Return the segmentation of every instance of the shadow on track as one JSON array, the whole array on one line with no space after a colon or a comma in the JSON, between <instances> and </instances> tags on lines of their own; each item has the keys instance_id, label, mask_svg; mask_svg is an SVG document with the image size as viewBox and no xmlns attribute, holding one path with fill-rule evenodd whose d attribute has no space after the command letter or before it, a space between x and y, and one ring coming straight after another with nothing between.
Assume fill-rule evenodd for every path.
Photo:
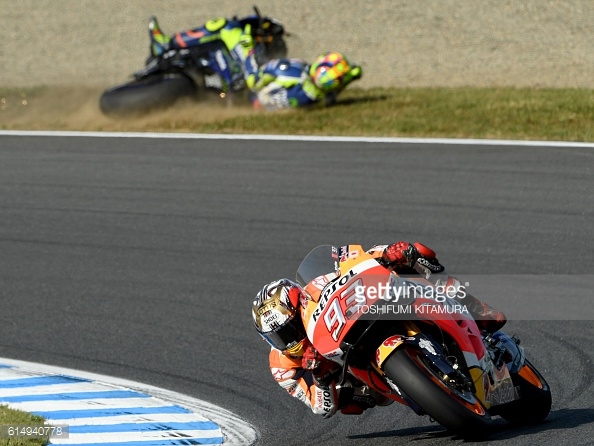
<instances>
[{"instance_id":1,"label":"shadow on track","mask_svg":"<svg viewBox=\"0 0 594 446\"><path fill-rule=\"evenodd\" d=\"M551 412L548 418L541 423L533 425L515 426L508 423L500 419L495 419L494 432L482 441L474 441L484 443L492 441L501 441L557 429L570 429L591 423L594 423L594 409L559 409ZM440 438L445 439L464 441L461 437L453 435L438 425L414 428L409 428L375 432L365 434L353 435L347 437L352 440L365 439L400 437L398 438L410 437L410 441L415 441Z\"/></svg>"},{"instance_id":2,"label":"shadow on track","mask_svg":"<svg viewBox=\"0 0 594 446\"><path fill-rule=\"evenodd\" d=\"M402 437L414 437L410 441L420 440L428 438L441 438L450 437L452 436L439 425L434 426L430 426L400 429L385 431L375 432L364 434L350 435L346 438L353 439L368 439L379 438Z\"/></svg>"},{"instance_id":3,"label":"shadow on track","mask_svg":"<svg viewBox=\"0 0 594 446\"><path fill-rule=\"evenodd\" d=\"M529 434L561 429L572 429L587 424L594 423L594 409L590 408L582 408L578 409L564 409L552 410L548 417L541 423L533 425L521 426L506 425L501 431L495 433L490 439L497 440L511 439Z\"/></svg>"}]
</instances>

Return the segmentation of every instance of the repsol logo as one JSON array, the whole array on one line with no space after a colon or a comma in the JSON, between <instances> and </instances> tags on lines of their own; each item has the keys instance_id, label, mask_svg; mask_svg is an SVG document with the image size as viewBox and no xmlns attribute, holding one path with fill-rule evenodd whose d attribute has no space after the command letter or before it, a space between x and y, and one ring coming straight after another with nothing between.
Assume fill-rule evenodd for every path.
<instances>
[{"instance_id":1,"label":"repsol logo","mask_svg":"<svg viewBox=\"0 0 594 446\"><path fill-rule=\"evenodd\" d=\"M343 276L339 279L332 282L325 287L323 291L317 307L314 311L312 317L314 321L318 321L317 320L323 311L327 304L331 295L335 293L336 291L342 287L355 275L352 269L347 274Z\"/></svg>"},{"instance_id":2,"label":"repsol logo","mask_svg":"<svg viewBox=\"0 0 594 446\"><path fill-rule=\"evenodd\" d=\"M331 394L329 390L324 390L323 395L324 399L323 408L324 412L330 412L332 409L333 404Z\"/></svg>"}]
</instances>

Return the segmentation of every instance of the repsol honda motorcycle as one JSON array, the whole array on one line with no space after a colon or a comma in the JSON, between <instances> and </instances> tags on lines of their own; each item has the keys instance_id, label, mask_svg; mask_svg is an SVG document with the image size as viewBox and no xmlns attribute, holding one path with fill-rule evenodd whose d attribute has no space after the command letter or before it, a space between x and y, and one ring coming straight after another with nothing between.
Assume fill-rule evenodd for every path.
<instances>
[{"instance_id":1,"label":"repsol honda motorcycle","mask_svg":"<svg viewBox=\"0 0 594 446\"><path fill-rule=\"evenodd\" d=\"M163 109L174 104L179 98L188 97L198 100L213 98L229 101L247 96L243 66L232 54L220 37L220 33L228 22L223 18L213 19L206 23L204 27L174 34L171 38L167 38L160 29L156 17L152 17L149 22L150 54L143 69L133 73L133 80L107 90L100 96L100 109L105 115L120 116L136 115L145 113L155 109ZM246 29L246 25L250 26L258 66L271 59L286 57L287 51L284 26L275 19L262 16L258 8L254 6L254 14L241 19L233 17L240 30Z\"/></svg>"},{"instance_id":2,"label":"repsol honda motorcycle","mask_svg":"<svg viewBox=\"0 0 594 446\"><path fill-rule=\"evenodd\" d=\"M468 438L476 438L489 434L493 416L498 415L512 423L534 423L543 420L549 413L551 406L551 394L549 386L539 371L528 361L519 340L500 331L493 334L480 331L476 322L461 303L460 288L444 289L441 282L432 283L429 269L417 262L415 269L420 275L402 277L388 270L358 245L338 247L323 245L311 251L298 268L296 279L310 294L301 305L301 315L309 339L320 354L341 366L337 386L339 393L348 387L366 387L385 399L393 400L409 407L419 415L427 415L455 434Z\"/></svg>"}]
</instances>

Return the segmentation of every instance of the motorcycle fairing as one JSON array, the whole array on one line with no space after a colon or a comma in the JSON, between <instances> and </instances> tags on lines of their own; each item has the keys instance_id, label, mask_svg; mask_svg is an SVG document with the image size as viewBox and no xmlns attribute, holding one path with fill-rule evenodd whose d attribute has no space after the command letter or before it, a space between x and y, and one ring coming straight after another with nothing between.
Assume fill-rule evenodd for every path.
<instances>
[{"instance_id":1,"label":"motorcycle fairing","mask_svg":"<svg viewBox=\"0 0 594 446\"><path fill-rule=\"evenodd\" d=\"M393 335L383 341L383 343L377 348L375 357L375 361L378 368L381 369L382 365L395 350L401 345L405 342L405 336L401 335Z\"/></svg>"},{"instance_id":2,"label":"motorcycle fairing","mask_svg":"<svg viewBox=\"0 0 594 446\"><path fill-rule=\"evenodd\" d=\"M345 335L362 316L355 309L358 303L355 291L357 286L376 287L390 283L406 284L408 279L404 279L380 265L375 257L367 253L358 244L340 248L328 247L326 254L334 259L334 263L326 262L324 274L312 280L310 274L306 290L311 296L311 303L300 309L309 340L324 357L343 365L347 359L349 346L343 343ZM424 321L431 321L452 338L461 349L471 378L468 384L479 401L487 408L518 399L506 363L495 365L492 356L488 354L479 329L470 315L441 314L425 316ZM382 364L399 348L408 346L422 351L435 371L445 377L456 377L458 384L468 380L446 357L440 345L419 331L412 329L406 333L393 335L385 339L375 352L375 362L370 365L383 377ZM513 365L516 370L523 359L515 343L497 338L507 346L511 342L515 348ZM436 304L433 300L420 298L414 300L413 305ZM413 282L433 287L430 282L422 278L415 278ZM365 294L366 304L378 303ZM406 395L399 395L400 399L406 400ZM335 272L327 271L335 267Z\"/></svg>"},{"instance_id":3,"label":"motorcycle fairing","mask_svg":"<svg viewBox=\"0 0 594 446\"><path fill-rule=\"evenodd\" d=\"M459 373L445 357L441 351L441 348L431 341L428 337L421 333L413 336L403 336L397 335L387 339L376 351L376 365L380 370L382 365L396 349L405 344L407 344L423 351L426 357L445 375L451 376ZM386 343L389 339L393 340Z\"/></svg>"},{"instance_id":4,"label":"motorcycle fairing","mask_svg":"<svg viewBox=\"0 0 594 446\"><path fill-rule=\"evenodd\" d=\"M339 349L344 335L359 318L356 308L358 304L356 300L356 287L374 285L385 284L390 276L390 272L380 265L372 256L365 255L369 258L363 258L363 253L358 262L348 262L340 263L340 275L328 283L320 290L313 286L305 287L317 305L309 305L302 309L302 318L306 327L309 339L322 355L333 354ZM370 282L364 284L365 277L369 278Z\"/></svg>"}]
</instances>

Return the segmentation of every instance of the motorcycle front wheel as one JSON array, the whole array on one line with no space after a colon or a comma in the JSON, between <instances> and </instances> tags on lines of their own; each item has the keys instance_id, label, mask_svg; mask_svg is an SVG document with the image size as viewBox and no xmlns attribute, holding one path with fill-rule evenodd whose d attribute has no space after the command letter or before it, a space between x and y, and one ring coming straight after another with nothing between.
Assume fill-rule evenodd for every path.
<instances>
[{"instance_id":1,"label":"motorcycle front wheel","mask_svg":"<svg viewBox=\"0 0 594 446\"><path fill-rule=\"evenodd\" d=\"M103 114L110 116L127 116L144 114L156 109L163 109L172 105L180 98L193 95L197 92L194 83L187 77L181 74L165 74L141 79L108 89L100 96L100 108Z\"/></svg>"},{"instance_id":2,"label":"motorcycle front wheel","mask_svg":"<svg viewBox=\"0 0 594 446\"><path fill-rule=\"evenodd\" d=\"M389 379L431 417L451 432L468 439L476 439L487 436L490 432L492 424L490 415L472 392L455 388L451 385L432 367L428 358L419 350L413 347L404 347L393 353L384 365L384 372Z\"/></svg>"}]
</instances>

